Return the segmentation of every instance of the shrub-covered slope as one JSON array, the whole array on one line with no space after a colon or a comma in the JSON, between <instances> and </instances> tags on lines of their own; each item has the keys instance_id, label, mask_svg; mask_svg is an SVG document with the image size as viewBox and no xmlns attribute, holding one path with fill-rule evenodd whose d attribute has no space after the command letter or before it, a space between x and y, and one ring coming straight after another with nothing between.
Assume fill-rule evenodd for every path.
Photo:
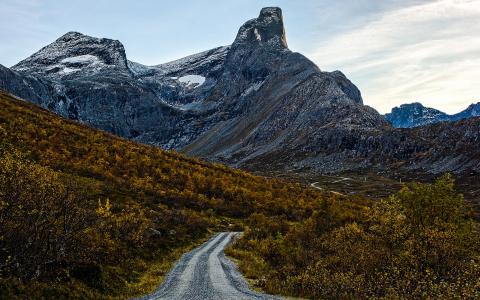
<instances>
[{"instance_id":1,"label":"shrub-covered slope","mask_svg":"<svg viewBox=\"0 0 480 300\"><path fill-rule=\"evenodd\" d=\"M417 184L406 188L390 199L374 203L367 199L334 195L328 196L300 185L256 176L220 165L209 164L172 152L126 140L59 117L43 109L0 92L0 298L12 299L39 298L123 299L147 293L158 285L163 275L180 254L215 230L235 229L246 224L245 235L229 253L239 259L241 270L269 292L313 298L475 298L480 294L479 243L478 223L470 220L460 195L455 194L450 177L445 177L434 185Z\"/></svg>"},{"instance_id":2,"label":"shrub-covered slope","mask_svg":"<svg viewBox=\"0 0 480 300\"><path fill-rule=\"evenodd\" d=\"M177 254L201 239L213 230L234 226L255 212L261 212L267 215L282 215L293 221L298 221L307 217L315 210L322 195L311 189L305 189L301 186L255 176L220 165L212 165L172 152L126 140L62 118L43 109L1 92L0 100L0 298L24 297L37 298L95 298L126 297L145 293L155 287L161 278L161 270L166 271Z\"/></svg>"},{"instance_id":3,"label":"shrub-covered slope","mask_svg":"<svg viewBox=\"0 0 480 300\"><path fill-rule=\"evenodd\" d=\"M403 188L391 198L363 207L355 207L346 199L328 200L306 220L301 222L290 222L281 216L269 217L260 213L251 215L245 234L228 253L240 260L240 269L248 276L256 280L257 284L268 292L317 299L480 299L480 237L479 224L469 218L462 196L456 193L450 175L445 175L432 184L412 184Z\"/></svg>"}]
</instances>

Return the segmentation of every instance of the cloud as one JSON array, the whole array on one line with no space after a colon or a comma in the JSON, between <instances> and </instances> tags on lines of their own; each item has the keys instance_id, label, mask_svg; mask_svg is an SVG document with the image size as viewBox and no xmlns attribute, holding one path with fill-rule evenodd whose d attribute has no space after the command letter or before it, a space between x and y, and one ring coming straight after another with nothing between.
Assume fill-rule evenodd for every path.
<instances>
[{"instance_id":1,"label":"cloud","mask_svg":"<svg viewBox=\"0 0 480 300\"><path fill-rule=\"evenodd\" d=\"M361 89L366 103L386 113L394 106L407 102L419 101L426 105L441 109L451 113L459 111L475 100L480 98L480 24L480 1L443 0L403 7L387 11L353 29L338 34L318 43L312 57L321 67L329 70L342 69Z\"/></svg>"}]
</instances>

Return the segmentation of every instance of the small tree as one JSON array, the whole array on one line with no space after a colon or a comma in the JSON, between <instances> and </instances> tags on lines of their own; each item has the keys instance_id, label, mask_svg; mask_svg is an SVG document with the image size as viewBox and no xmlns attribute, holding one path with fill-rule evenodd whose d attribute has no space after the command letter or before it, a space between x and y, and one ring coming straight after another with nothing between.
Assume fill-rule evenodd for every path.
<instances>
[{"instance_id":1,"label":"small tree","mask_svg":"<svg viewBox=\"0 0 480 300\"><path fill-rule=\"evenodd\" d=\"M464 200L462 195L457 193L454 188L454 180L450 174L446 174L441 177L433 184L429 184L415 183L405 187L393 197L399 201L404 210L405 215L409 223L416 229L421 229L448 223L453 223L458 224L464 220Z\"/></svg>"}]
</instances>

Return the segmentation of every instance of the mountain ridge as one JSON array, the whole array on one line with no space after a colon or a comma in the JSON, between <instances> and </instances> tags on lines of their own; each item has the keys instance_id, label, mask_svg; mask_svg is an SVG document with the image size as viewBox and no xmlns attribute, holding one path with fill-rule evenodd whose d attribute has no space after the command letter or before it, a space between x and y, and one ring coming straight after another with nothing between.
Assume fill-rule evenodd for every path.
<instances>
[{"instance_id":1,"label":"mountain ridge","mask_svg":"<svg viewBox=\"0 0 480 300\"><path fill-rule=\"evenodd\" d=\"M288 47L282 12L280 8L264 8L257 17L246 22L240 28L232 44L188 56L172 62L149 66L129 61L120 42L112 40L89 37L78 33L68 33L11 69L0 67L0 88L66 117L132 140L157 146L166 149L174 149L190 155L240 168L297 172L338 172L371 168L386 173L393 163L402 165L403 171L439 172L439 168L421 154L434 148L414 131L406 133L396 130L374 109L364 105L360 90L340 71L325 72L302 54L291 51ZM447 153L443 151L449 145L441 145L436 151L444 154L438 160L456 156L457 162L444 171L467 172L472 168L478 169L476 153ZM404 162L423 157L408 166ZM450 129L441 127L445 130L456 131L457 127Z\"/></svg>"},{"instance_id":2,"label":"mountain ridge","mask_svg":"<svg viewBox=\"0 0 480 300\"><path fill-rule=\"evenodd\" d=\"M455 114L448 114L436 109L423 106L420 102L413 102L415 103L403 104L398 107L394 107L390 113L385 114L385 119L391 123L395 128L410 128L435 123L447 121L456 121L473 117L480 116L480 102L470 104L465 110Z\"/></svg>"},{"instance_id":3,"label":"mountain ridge","mask_svg":"<svg viewBox=\"0 0 480 300\"><path fill-rule=\"evenodd\" d=\"M115 67L123 69L127 69L127 61L124 47L122 43L117 40L91 37L78 32L71 31L66 33L50 44L44 47L31 56L14 65L11 69L20 72L26 71L30 73L38 74L54 78L60 76L67 76L68 74L80 71L97 71L103 68Z\"/></svg>"},{"instance_id":4,"label":"mountain ridge","mask_svg":"<svg viewBox=\"0 0 480 300\"><path fill-rule=\"evenodd\" d=\"M89 37L74 31L66 34L12 68L19 75L37 76L49 80L45 83L53 93L45 93L40 97L31 97L27 94L21 95L26 99L68 117L125 137L170 149L186 149L194 155L198 154L215 159L236 155L236 148L252 147L247 145L230 145L231 151L219 142L209 139L211 129L220 122L230 121L230 126L240 135L260 135L235 126L235 120L248 113L258 101L255 94L262 93L269 83L276 90L263 93L270 101L263 106L269 109L262 118L272 114L276 103L276 113L286 115L277 102L296 87L312 84L314 88L304 92L324 95L330 88L332 95L323 98L324 103L335 97L336 105L349 106L352 102L362 105L361 92L340 72L323 72L312 62L302 55L288 50L282 12L280 8L263 8L258 17L248 21L240 28L232 45L213 49L168 63L152 66L146 66L127 60L123 47L119 41ZM15 94L21 87L3 82L3 88ZM205 144L202 140L209 140L211 152L196 148L195 144ZM203 84L193 83L187 80L187 85L181 80L186 76L196 76ZM367 113L377 122L384 123L376 114L367 109ZM112 65L104 57L121 57ZM111 96L107 89L116 91ZM144 117L144 111L152 115ZM275 125L268 125L273 131ZM113 47L111 52L106 46ZM311 94L311 98L319 98Z\"/></svg>"}]
</instances>

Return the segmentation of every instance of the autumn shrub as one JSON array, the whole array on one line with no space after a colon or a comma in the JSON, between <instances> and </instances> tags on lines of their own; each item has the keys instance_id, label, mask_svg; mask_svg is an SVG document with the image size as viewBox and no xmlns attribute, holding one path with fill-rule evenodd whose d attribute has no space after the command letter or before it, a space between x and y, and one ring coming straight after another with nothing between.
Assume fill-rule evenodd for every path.
<instances>
[{"instance_id":1,"label":"autumn shrub","mask_svg":"<svg viewBox=\"0 0 480 300\"><path fill-rule=\"evenodd\" d=\"M30 279L40 276L44 270L54 266L60 262L71 258L82 251L78 246L85 220L83 208L78 205L79 201L76 197L66 186L61 183L59 174L48 168L34 164L22 158L18 152L14 151L13 153L4 153L0 160L0 274L13 274L24 279Z\"/></svg>"},{"instance_id":2,"label":"autumn shrub","mask_svg":"<svg viewBox=\"0 0 480 300\"><path fill-rule=\"evenodd\" d=\"M342 203L337 199L329 199L305 221L290 223L286 233L257 234L258 216L252 215L249 222L250 226L231 252L233 256L246 256L245 252L256 256L255 265L245 261L240 267L255 275L251 268L262 267L266 279L259 285L269 292L285 294L316 299L385 298L478 299L480 295L480 239L479 224L469 218L462 196L455 192L452 177L446 174L433 184L410 184L389 198L357 210L352 210L351 200L345 198ZM261 224L269 224L280 216L263 219Z\"/></svg>"},{"instance_id":3,"label":"autumn shrub","mask_svg":"<svg viewBox=\"0 0 480 300\"><path fill-rule=\"evenodd\" d=\"M284 234L288 229L288 222L297 222L308 218L321 202L322 194L298 184L256 176L218 164L211 164L170 151L129 141L60 117L27 102L17 100L0 90L0 176L0 298L66 298L89 298L132 297L150 292L158 285L162 275L152 269L159 265L170 266L175 255L201 241L214 231L241 230L246 218L257 212L259 226L265 226L262 234ZM270 222L270 216L282 216ZM144 274L151 274L146 281Z\"/></svg>"}]
</instances>

